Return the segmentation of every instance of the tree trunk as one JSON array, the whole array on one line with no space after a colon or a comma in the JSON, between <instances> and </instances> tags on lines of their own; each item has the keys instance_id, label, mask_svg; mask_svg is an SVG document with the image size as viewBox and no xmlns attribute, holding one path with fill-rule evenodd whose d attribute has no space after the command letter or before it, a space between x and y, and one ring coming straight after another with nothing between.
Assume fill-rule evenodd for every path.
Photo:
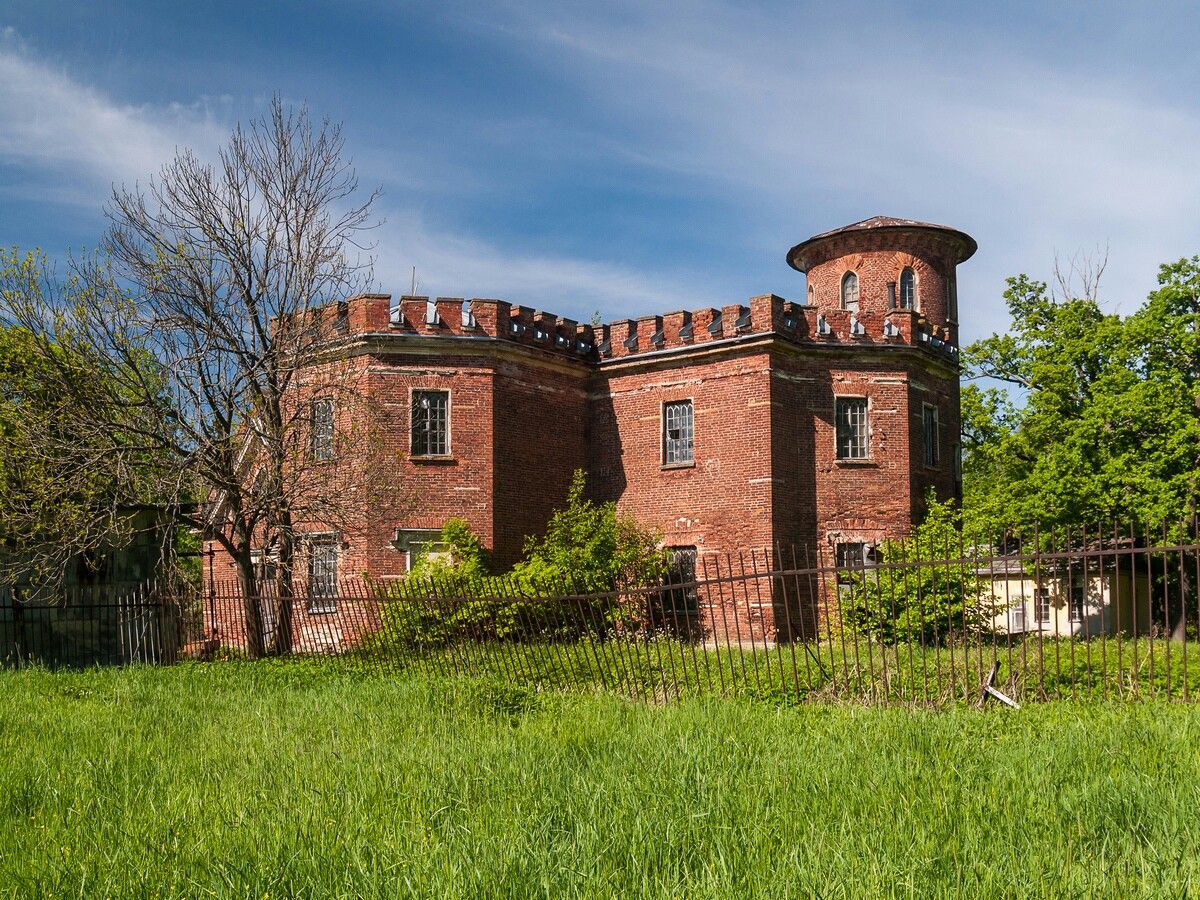
<instances>
[{"instance_id":1,"label":"tree trunk","mask_svg":"<svg viewBox=\"0 0 1200 900\"><path fill-rule=\"evenodd\" d=\"M271 643L266 652L273 656L285 656L291 653L293 642L293 624L295 600L294 577L295 547L293 531L289 516L285 516L285 521L279 531L276 576L276 595L273 602L276 603L275 629Z\"/></svg>"},{"instance_id":2,"label":"tree trunk","mask_svg":"<svg viewBox=\"0 0 1200 900\"><path fill-rule=\"evenodd\" d=\"M248 541L240 541L237 552L234 557L241 589L244 617L243 627L247 654L250 659L260 659L264 653L260 591L251 555Z\"/></svg>"}]
</instances>

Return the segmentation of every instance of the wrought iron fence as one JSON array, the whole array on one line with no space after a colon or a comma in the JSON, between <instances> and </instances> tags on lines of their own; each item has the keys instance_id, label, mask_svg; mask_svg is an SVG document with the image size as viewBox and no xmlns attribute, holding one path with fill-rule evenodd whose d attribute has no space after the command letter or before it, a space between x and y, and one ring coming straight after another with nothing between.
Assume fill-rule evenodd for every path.
<instances>
[{"instance_id":1,"label":"wrought iron fence","mask_svg":"<svg viewBox=\"0 0 1200 900\"><path fill-rule=\"evenodd\" d=\"M256 644L277 655L328 655L374 671L413 669L435 675L486 675L539 686L600 688L657 699L705 693L935 704L983 697L986 686L1016 702L1058 698L1190 698L1200 696L1200 547L1193 522L1188 527L1012 534L993 544L956 536L940 546L909 541L871 548L861 544L836 545L821 553L776 549L719 555L679 551L666 578L654 585L595 592L568 579L539 582L497 576L465 583L451 579L349 580L336 585L296 583L286 599L273 589L247 595L235 584L208 583L200 593L171 582L0 596L0 660L10 665L80 666L238 657Z\"/></svg>"},{"instance_id":2,"label":"wrought iron fence","mask_svg":"<svg viewBox=\"0 0 1200 900\"><path fill-rule=\"evenodd\" d=\"M687 556L657 585L588 592L568 579L533 583L498 576L470 583L449 579L341 582L334 596L297 584L290 599L269 592L247 597L233 584L208 584L202 599L203 620L181 635L182 655L212 657L242 655L250 645L248 623L254 622L269 653L335 655L353 664L379 670L414 669L436 675L485 675L550 687L595 687L657 699L704 693L922 703L981 698L987 686L1016 702L1060 698L1190 698L1200 696L1200 552L1194 524L1172 530L1119 529L1008 536L997 543L970 542L961 536L941 547L911 542L829 549L826 554L760 549L737 554Z\"/></svg>"}]
</instances>

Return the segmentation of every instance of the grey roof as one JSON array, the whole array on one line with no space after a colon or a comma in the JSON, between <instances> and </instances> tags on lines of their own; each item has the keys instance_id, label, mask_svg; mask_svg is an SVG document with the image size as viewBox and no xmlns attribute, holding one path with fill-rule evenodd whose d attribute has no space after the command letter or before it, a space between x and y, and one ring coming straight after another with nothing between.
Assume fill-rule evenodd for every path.
<instances>
[{"instance_id":1,"label":"grey roof","mask_svg":"<svg viewBox=\"0 0 1200 900\"><path fill-rule=\"evenodd\" d=\"M877 215L861 221L818 234L794 246L787 254L788 264L800 271L806 271L807 263L803 257L805 251L829 238L849 233L889 230L917 230L941 232L958 239L960 250L956 262L960 263L971 257L977 249L977 242L966 233L948 226L909 219Z\"/></svg>"}]
</instances>

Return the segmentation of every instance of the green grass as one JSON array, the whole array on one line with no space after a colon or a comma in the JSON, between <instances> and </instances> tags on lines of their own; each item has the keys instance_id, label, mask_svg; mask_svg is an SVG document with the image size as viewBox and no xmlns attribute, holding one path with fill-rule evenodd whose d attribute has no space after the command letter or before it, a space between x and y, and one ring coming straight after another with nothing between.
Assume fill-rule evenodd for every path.
<instances>
[{"instance_id":1,"label":"green grass","mask_svg":"<svg viewBox=\"0 0 1200 900\"><path fill-rule=\"evenodd\" d=\"M725 897L774 896L1180 896L1200 886L1200 714L1185 704L1043 704L1021 709L908 709L691 699L664 705L633 703L611 695L544 692L503 686L499 681L365 676L343 665L293 661L54 673L30 671L0 675L0 894L7 896Z\"/></svg>"},{"instance_id":2,"label":"green grass","mask_svg":"<svg viewBox=\"0 0 1200 900\"><path fill-rule=\"evenodd\" d=\"M1159 638L1089 640L1032 637L992 646L959 644L952 647L888 646L833 634L820 643L750 647L719 645L706 648L670 640L557 643L466 642L419 654L393 647L367 647L355 661L367 671L410 671L433 677L452 675L499 678L524 686L594 690L656 700L713 695L794 702L805 700L850 700L935 705L976 700L995 659L1001 664L997 686L1021 703L1050 700L1200 699L1200 642L1173 642Z\"/></svg>"}]
</instances>

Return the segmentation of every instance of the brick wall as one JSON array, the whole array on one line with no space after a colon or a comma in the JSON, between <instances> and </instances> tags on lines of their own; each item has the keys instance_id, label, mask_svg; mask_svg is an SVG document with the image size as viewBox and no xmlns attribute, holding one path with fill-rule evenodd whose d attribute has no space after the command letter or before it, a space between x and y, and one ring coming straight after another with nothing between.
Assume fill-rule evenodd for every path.
<instances>
[{"instance_id":1,"label":"brick wall","mask_svg":"<svg viewBox=\"0 0 1200 900\"><path fill-rule=\"evenodd\" d=\"M963 252L962 235L878 230L829 235L805 252L811 295L799 304L769 293L718 309L682 310L594 327L498 300L404 297L394 306L386 294L353 299L347 309L350 358L366 374L370 404L383 423L380 448L401 472L407 506L403 514L377 515L368 507L361 532L344 534L338 573L387 577L403 574L406 558L392 541L397 528L438 529L453 515L465 518L504 568L518 559L527 536L541 533L551 512L564 503L573 470L586 469L590 493L661 533L666 546L696 546L701 560L752 548L758 553L800 547L793 563L831 562L836 543L875 543L905 533L922 513L925 492L932 487L942 499L960 492L954 476L960 412L954 323L947 321L946 284ZM450 391L451 447L443 459L417 460L409 455L411 392L419 388ZM793 634L810 627L814 596L799 590L766 598L726 632L731 639L770 639L793 617ZM836 458L834 407L837 396L864 397L869 405L869 457L858 462ZM679 399L693 401L694 459L689 465L663 465L663 404ZM888 287L907 265L917 274L917 311L891 308ZM922 412L925 403L937 406L940 429L938 466L925 466ZM854 321L840 306L840 278L851 269L859 276L860 309ZM218 556L214 577L233 578L232 567Z\"/></svg>"}]
</instances>

